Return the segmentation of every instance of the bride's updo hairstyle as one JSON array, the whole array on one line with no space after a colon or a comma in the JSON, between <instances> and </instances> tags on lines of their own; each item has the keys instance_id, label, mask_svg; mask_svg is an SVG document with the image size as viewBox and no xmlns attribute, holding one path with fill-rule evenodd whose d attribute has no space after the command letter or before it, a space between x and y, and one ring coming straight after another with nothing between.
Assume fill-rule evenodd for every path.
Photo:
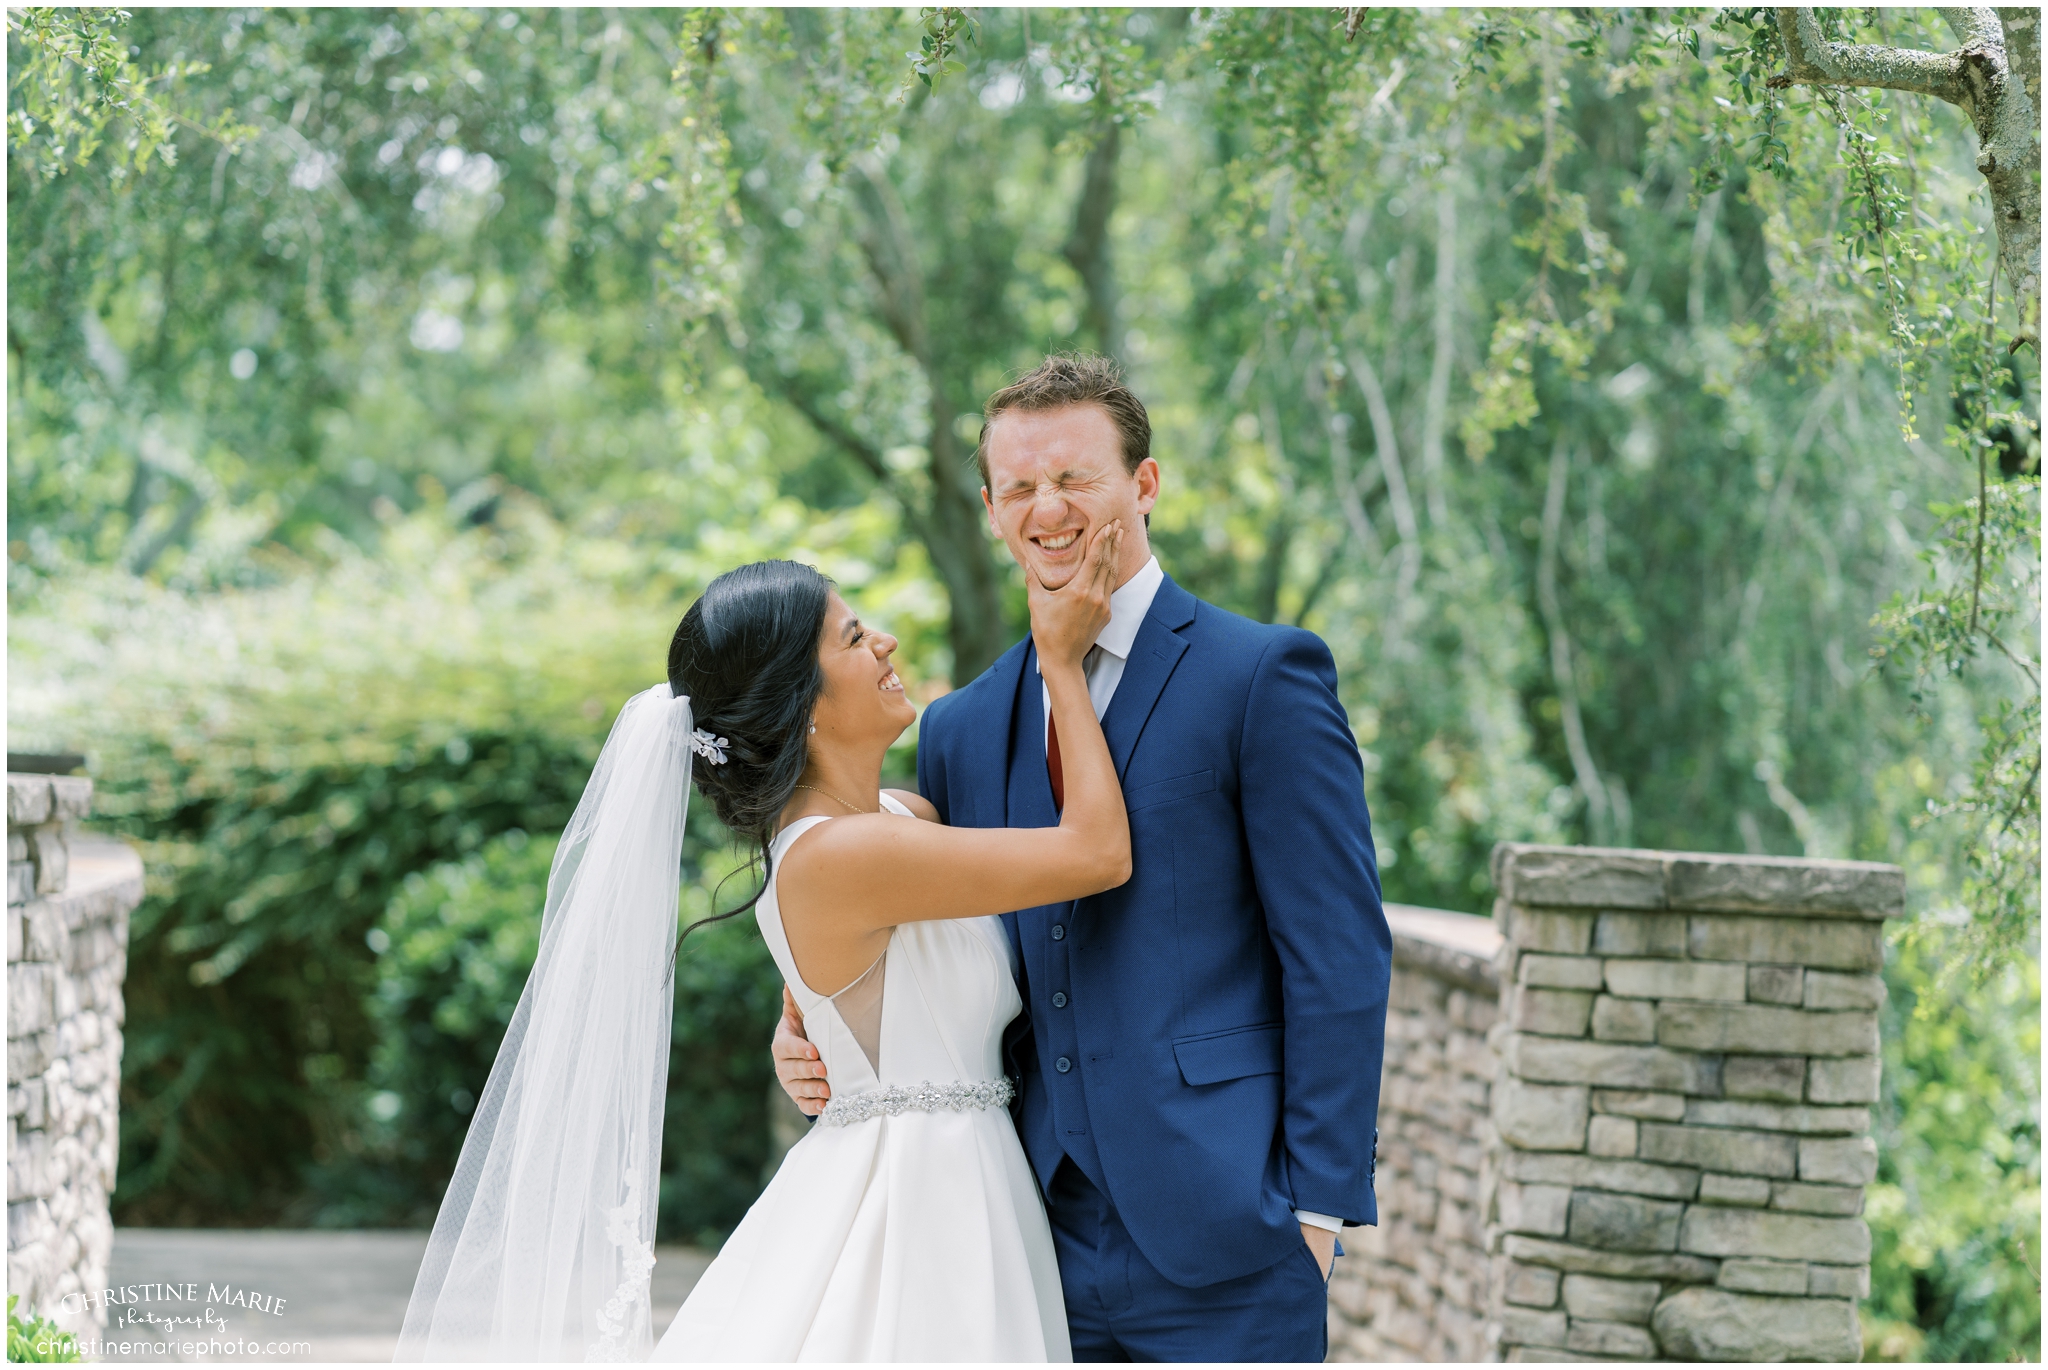
<instances>
[{"instance_id":1,"label":"bride's updo hairstyle","mask_svg":"<svg viewBox=\"0 0 2048 1370\"><path fill-rule=\"evenodd\" d=\"M715 578L683 617L672 640L667 660L668 682L676 695L689 697L695 727L725 740L724 765L698 756L692 768L695 783L725 825L759 852L763 875L762 888L737 908L693 924L683 934L747 910L765 893L772 869L768 852L781 815L804 772L812 713L825 684L818 653L832 582L810 565L771 559L739 567Z\"/></svg>"}]
</instances>

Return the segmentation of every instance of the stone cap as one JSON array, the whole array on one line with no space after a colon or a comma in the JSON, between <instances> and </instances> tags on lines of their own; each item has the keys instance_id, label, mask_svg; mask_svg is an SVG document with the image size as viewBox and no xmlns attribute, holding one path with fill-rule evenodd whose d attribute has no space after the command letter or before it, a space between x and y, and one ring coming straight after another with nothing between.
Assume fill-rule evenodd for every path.
<instances>
[{"instance_id":1,"label":"stone cap","mask_svg":"<svg viewBox=\"0 0 2048 1370\"><path fill-rule=\"evenodd\" d=\"M1434 977L1483 994L1498 995L1498 975L1493 959L1504 938L1491 920L1483 916L1415 906L1388 903L1383 908L1393 936L1394 962L1410 966Z\"/></svg>"},{"instance_id":2,"label":"stone cap","mask_svg":"<svg viewBox=\"0 0 2048 1370\"><path fill-rule=\"evenodd\" d=\"M1501 843L1494 848L1491 873L1501 898L1519 905L1684 912L1707 911L1880 919L1901 916L1905 910L1903 870L1891 864L1840 860Z\"/></svg>"},{"instance_id":3,"label":"stone cap","mask_svg":"<svg viewBox=\"0 0 2048 1370\"><path fill-rule=\"evenodd\" d=\"M145 893L144 865L138 851L120 841L93 836L72 844L67 884L60 892L39 896L31 905L9 907L9 916L47 912L67 931L74 931L91 924L117 922L141 903Z\"/></svg>"},{"instance_id":4,"label":"stone cap","mask_svg":"<svg viewBox=\"0 0 2048 1370\"><path fill-rule=\"evenodd\" d=\"M7 775L8 792L7 821L10 828L31 826L85 817L90 810L93 787L91 778L12 772Z\"/></svg>"}]
</instances>

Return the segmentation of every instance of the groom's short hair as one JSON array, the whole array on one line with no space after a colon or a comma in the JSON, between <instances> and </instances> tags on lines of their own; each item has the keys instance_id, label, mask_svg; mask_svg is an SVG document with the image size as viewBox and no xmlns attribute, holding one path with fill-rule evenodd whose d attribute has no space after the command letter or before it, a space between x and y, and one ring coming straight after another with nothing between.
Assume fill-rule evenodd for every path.
<instances>
[{"instance_id":1,"label":"groom's short hair","mask_svg":"<svg viewBox=\"0 0 2048 1370\"><path fill-rule=\"evenodd\" d=\"M1104 409L1119 432L1122 460L1128 474L1149 457L1151 430L1145 406L1124 383L1121 368L1111 357L1091 353L1057 353L1047 356L1037 367L991 395L985 404L976 458L983 486L990 484L988 447L993 424L1002 413L1012 410L1049 411L1080 405L1096 405Z\"/></svg>"}]
</instances>

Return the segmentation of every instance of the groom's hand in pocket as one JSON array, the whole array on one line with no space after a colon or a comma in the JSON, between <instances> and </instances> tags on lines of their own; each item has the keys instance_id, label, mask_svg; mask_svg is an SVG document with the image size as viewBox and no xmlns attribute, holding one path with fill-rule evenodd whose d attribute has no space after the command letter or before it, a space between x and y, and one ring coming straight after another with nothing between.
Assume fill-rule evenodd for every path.
<instances>
[{"instance_id":1,"label":"groom's hand in pocket","mask_svg":"<svg viewBox=\"0 0 2048 1370\"><path fill-rule=\"evenodd\" d=\"M1299 1224L1301 1233L1325 1279L1329 1278L1334 1260L1337 1234L1329 1229L1304 1222Z\"/></svg>"},{"instance_id":2,"label":"groom's hand in pocket","mask_svg":"<svg viewBox=\"0 0 2048 1370\"><path fill-rule=\"evenodd\" d=\"M830 1085L825 1080L826 1070L817 1050L805 1034L802 1015L786 985L783 990L783 1014L773 1038L771 1050L777 1077L785 1091L806 1115L817 1116L831 1097Z\"/></svg>"}]
</instances>

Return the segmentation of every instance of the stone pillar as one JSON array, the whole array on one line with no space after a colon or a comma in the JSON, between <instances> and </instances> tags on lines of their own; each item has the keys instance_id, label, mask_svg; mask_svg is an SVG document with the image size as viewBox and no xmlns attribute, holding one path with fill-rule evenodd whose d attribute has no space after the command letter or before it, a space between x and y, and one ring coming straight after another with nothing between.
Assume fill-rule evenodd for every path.
<instances>
[{"instance_id":1,"label":"stone pillar","mask_svg":"<svg viewBox=\"0 0 2048 1370\"><path fill-rule=\"evenodd\" d=\"M143 870L136 852L121 843L79 834L77 824L89 809L92 787L86 778L8 774L7 1034L8 1038L8 1291L21 1297L20 1311L50 1317L68 1330L88 1334L105 1314L73 1296L104 1286L114 1236L109 1204L117 1165L122 1002L129 914L143 897Z\"/></svg>"},{"instance_id":2,"label":"stone pillar","mask_svg":"<svg viewBox=\"0 0 2048 1370\"><path fill-rule=\"evenodd\" d=\"M1854 1301L1868 1292L1871 1236L1859 1213L1877 1162L1869 1106L1878 1099L1882 921L1904 911L1900 869L1868 863L1503 844L1494 855L1502 1022L1493 1032L1502 1067L1492 1097L1486 1244L1493 1255L1488 1334L1502 1359L1855 1360L1862 1354Z\"/></svg>"}]
</instances>

